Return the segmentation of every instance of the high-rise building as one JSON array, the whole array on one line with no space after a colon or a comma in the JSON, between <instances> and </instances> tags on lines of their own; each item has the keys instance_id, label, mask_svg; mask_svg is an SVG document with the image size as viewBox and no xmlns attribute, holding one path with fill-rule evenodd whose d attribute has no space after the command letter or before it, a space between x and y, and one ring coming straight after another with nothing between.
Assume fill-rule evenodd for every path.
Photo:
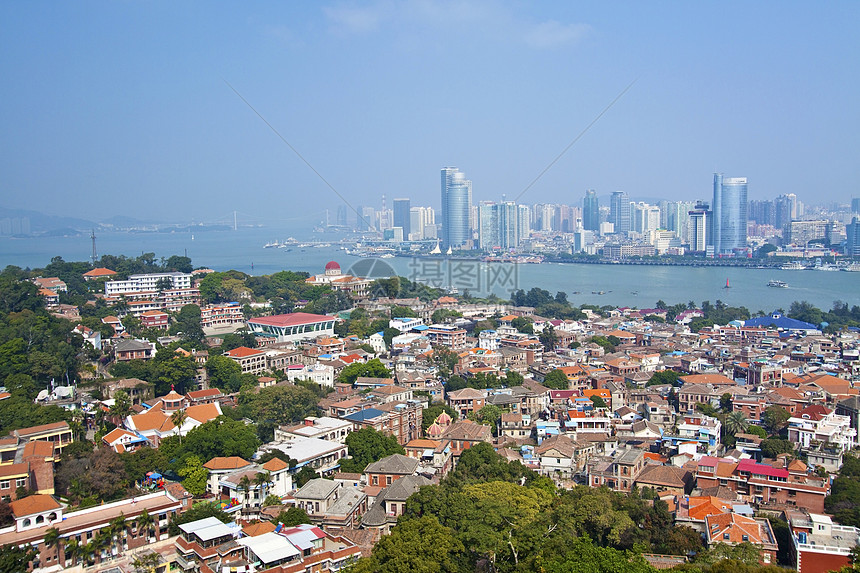
<instances>
[{"instance_id":1,"label":"high-rise building","mask_svg":"<svg viewBox=\"0 0 860 573\"><path fill-rule=\"evenodd\" d=\"M766 200L750 200L748 206L748 216L749 220L754 221L760 225L767 225L776 226L775 209L775 205L774 201Z\"/></svg>"},{"instance_id":2,"label":"high-rise building","mask_svg":"<svg viewBox=\"0 0 860 573\"><path fill-rule=\"evenodd\" d=\"M615 233L625 234L631 230L631 208L629 196L625 192L617 191L612 193L610 201L610 220L613 224Z\"/></svg>"},{"instance_id":3,"label":"high-rise building","mask_svg":"<svg viewBox=\"0 0 860 573\"><path fill-rule=\"evenodd\" d=\"M410 210L411 206L410 199L406 198L395 198L393 202L393 227L401 227L403 231L403 237L408 240L408 237L411 232Z\"/></svg>"},{"instance_id":4,"label":"high-rise building","mask_svg":"<svg viewBox=\"0 0 860 573\"><path fill-rule=\"evenodd\" d=\"M856 214L860 214L860 198L852 198L851 203L851 212Z\"/></svg>"},{"instance_id":5,"label":"high-rise building","mask_svg":"<svg viewBox=\"0 0 860 573\"><path fill-rule=\"evenodd\" d=\"M356 226L359 231L371 231L376 230L376 210L372 207L366 207L358 206L357 211L357 217Z\"/></svg>"},{"instance_id":6,"label":"high-rise building","mask_svg":"<svg viewBox=\"0 0 860 573\"><path fill-rule=\"evenodd\" d=\"M465 174L453 167L445 167L441 171L442 194L442 242L445 247L457 248L465 245L472 239L472 234L470 222L471 208L472 182L465 178Z\"/></svg>"},{"instance_id":7,"label":"high-rise building","mask_svg":"<svg viewBox=\"0 0 860 573\"><path fill-rule=\"evenodd\" d=\"M774 218L775 219L774 226L780 229L785 229L793 221L798 219L799 215L797 198L795 194L785 194L777 197L774 202L775 209Z\"/></svg>"},{"instance_id":8,"label":"high-rise building","mask_svg":"<svg viewBox=\"0 0 860 573\"><path fill-rule=\"evenodd\" d=\"M650 230L655 230L660 227L660 211L658 207L642 202L631 204L631 230L644 234Z\"/></svg>"},{"instance_id":9,"label":"high-rise building","mask_svg":"<svg viewBox=\"0 0 860 573\"><path fill-rule=\"evenodd\" d=\"M711 240L711 212L708 204L700 201L696 203L695 208L688 213L689 223L689 240L690 250L696 252L706 252Z\"/></svg>"},{"instance_id":10,"label":"high-rise building","mask_svg":"<svg viewBox=\"0 0 860 573\"><path fill-rule=\"evenodd\" d=\"M695 208L695 203L690 201L668 201L661 205L661 227L674 232L682 243L689 243L689 212Z\"/></svg>"},{"instance_id":11,"label":"high-rise building","mask_svg":"<svg viewBox=\"0 0 860 573\"><path fill-rule=\"evenodd\" d=\"M582 223L583 229L591 231L598 231L600 222L599 215L599 203L597 193L593 190L588 190L583 198L582 217Z\"/></svg>"},{"instance_id":12,"label":"high-rise building","mask_svg":"<svg viewBox=\"0 0 860 573\"><path fill-rule=\"evenodd\" d=\"M404 237L404 239L415 240L431 239L436 238L435 211L430 207L410 207L410 227L411 231L409 235Z\"/></svg>"},{"instance_id":13,"label":"high-rise building","mask_svg":"<svg viewBox=\"0 0 860 573\"><path fill-rule=\"evenodd\" d=\"M515 202L509 201L498 203L486 201L479 204L479 245L481 249L490 249L497 247L504 249L516 248L519 244L521 237L520 221L526 215Z\"/></svg>"},{"instance_id":14,"label":"high-rise building","mask_svg":"<svg viewBox=\"0 0 860 573\"><path fill-rule=\"evenodd\" d=\"M850 224L846 225L846 241L845 256L860 257L860 218L854 216Z\"/></svg>"},{"instance_id":15,"label":"high-rise building","mask_svg":"<svg viewBox=\"0 0 860 573\"><path fill-rule=\"evenodd\" d=\"M336 213L336 223L338 226L345 227L347 226L347 207L344 205L338 205Z\"/></svg>"},{"instance_id":16,"label":"high-rise building","mask_svg":"<svg viewBox=\"0 0 860 573\"><path fill-rule=\"evenodd\" d=\"M747 177L724 178L722 174L714 174L714 188L712 208L713 216L713 242L714 252L716 256L733 254L747 248Z\"/></svg>"}]
</instances>

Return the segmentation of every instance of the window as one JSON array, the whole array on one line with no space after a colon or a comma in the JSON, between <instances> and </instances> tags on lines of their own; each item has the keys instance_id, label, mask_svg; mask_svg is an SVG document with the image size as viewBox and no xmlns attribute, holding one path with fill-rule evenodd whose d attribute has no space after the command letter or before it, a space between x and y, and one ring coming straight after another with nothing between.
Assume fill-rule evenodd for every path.
<instances>
[{"instance_id":1,"label":"window","mask_svg":"<svg viewBox=\"0 0 860 573\"><path fill-rule=\"evenodd\" d=\"M730 534L728 533L724 533L723 535L723 539L725 540L729 540L730 538Z\"/></svg>"},{"instance_id":2,"label":"window","mask_svg":"<svg viewBox=\"0 0 860 573\"><path fill-rule=\"evenodd\" d=\"M26 478L20 478L16 479L16 487L25 487L26 485Z\"/></svg>"},{"instance_id":3,"label":"window","mask_svg":"<svg viewBox=\"0 0 860 573\"><path fill-rule=\"evenodd\" d=\"M0 489L9 489L10 487L10 480L0 480Z\"/></svg>"}]
</instances>

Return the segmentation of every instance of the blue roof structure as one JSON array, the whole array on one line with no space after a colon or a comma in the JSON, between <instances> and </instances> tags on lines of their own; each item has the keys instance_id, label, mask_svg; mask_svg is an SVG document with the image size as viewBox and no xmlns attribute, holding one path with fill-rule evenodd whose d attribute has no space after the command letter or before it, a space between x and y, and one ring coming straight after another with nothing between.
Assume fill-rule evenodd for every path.
<instances>
[{"instance_id":1,"label":"blue roof structure","mask_svg":"<svg viewBox=\"0 0 860 573\"><path fill-rule=\"evenodd\" d=\"M769 316L763 317L759 317L744 321L744 326L761 327L773 327L784 330L818 330L814 324L782 316L782 314L775 311Z\"/></svg>"},{"instance_id":2,"label":"blue roof structure","mask_svg":"<svg viewBox=\"0 0 860 573\"><path fill-rule=\"evenodd\" d=\"M375 418L386 413L374 408L369 408L344 416L341 418L351 421L356 422L360 422Z\"/></svg>"}]
</instances>

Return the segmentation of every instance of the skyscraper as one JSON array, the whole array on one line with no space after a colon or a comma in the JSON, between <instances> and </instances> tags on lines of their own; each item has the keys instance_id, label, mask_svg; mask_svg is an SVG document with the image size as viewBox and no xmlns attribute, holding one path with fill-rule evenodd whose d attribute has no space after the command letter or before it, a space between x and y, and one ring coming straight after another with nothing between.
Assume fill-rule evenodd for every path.
<instances>
[{"instance_id":1,"label":"skyscraper","mask_svg":"<svg viewBox=\"0 0 860 573\"><path fill-rule=\"evenodd\" d=\"M442 242L444 247L456 248L464 246L471 238L470 214L471 208L472 182L465 178L465 174L452 167L446 167L441 170L441 177L442 191L441 195L442 203L441 217L442 223Z\"/></svg>"},{"instance_id":2,"label":"skyscraper","mask_svg":"<svg viewBox=\"0 0 860 573\"><path fill-rule=\"evenodd\" d=\"M797 196L794 194L785 194L777 197L774 202L775 206L775 226L780 229L785 229L793 221L798 219L798 214Z\"/></svg>"},{"instance_id":3,"label":"skyscraper","mask_svg":"<svg viewBox=\"0 0 860 573\"><path fill-rule=\"evenodd\" d=\"M395 198L393 202L393 227L402 227L404 240L407 240L411 230L410 210L411 206L410 199L406 198Z\"/></svg>"},{"instance_id":4,"label":"skyscraper","mask_svg":"<svg viewBox=\"0 0 860 573\"><path fill-rule=\"evenodd\" d=\"M625 192L617 191L612 193L610 201L610 220L614 225L614 232L625 234L631 230L631 207L629 197Z\"/></svg>"},{"instance_id":5,"label":"skyscraper","mask_svg":"<svg viewBox=\"0 0 860 573\"><path fill-rule=\"evenodd\" d=\"M582 217L583 229L588 230L595 231L599 230L599 203L597 193L593 190L588 190L583 199L583 208Z\"/></svg>"},{"instance_id":6,"label":"skyscraper","mask_svg":"<svg viewBox=\"0 0 860 573\"><path fill-rule=\"evenodd\" d=\"M517 248L523 235L522 223L528 219L527 212L514 202L506 201L499 203L484 201L479 206L479 245L481 249L490 249L497 247L504 249Z\"/></svg>"},{"instance_id":7,"label":"skyscraper","mask_svg":"<svg viewBox=\"0 0 860 573\"><path fill-rule=\"evenodd\" d=\"M694 209L688 212L689 224L689 240L690 250L696 252L705 252L711 240L712 215L708 204L700 201L696 203Z\"/></svg>"},{"instance_id":8,"label":"skyscraper","mask_svg":"<svg viewBox=\"0 0 860 573\"><path fill-rule=\"evenodd\" d=\"M741 250L747 248L747 177L724 178L722 174L714 174L714 188L712 208L713 216L713 242L714 252L716 256L733 254L737 250Z\"/></svg>"}]
</instances>

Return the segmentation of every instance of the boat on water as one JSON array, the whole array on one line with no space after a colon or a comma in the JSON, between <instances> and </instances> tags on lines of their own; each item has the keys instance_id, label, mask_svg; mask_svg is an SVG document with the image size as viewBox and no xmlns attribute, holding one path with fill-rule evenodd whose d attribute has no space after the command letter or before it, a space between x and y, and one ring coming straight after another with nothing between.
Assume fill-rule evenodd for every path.
<instances>
[{"instance_id":1,"label":"boat on water","mask_svg":"<svg viewBox=\"0 0 860 573\"><path fill-rule=\"evenodd\" d=\"M785 288L789 287L787 283L783 281L772 279L767 283L767 287Z\"/></svg>"},{"instance_id":2,"label":"boat on water","mask_svg":"<svg viewBox=\"0 0 860 573\"><path fill-rule=\"evenodd\" d=\"M779 267L783 270L805 270L806 266L802 263L798 261L793 261L784 264Z\"/></svg>"}]
</instances>

